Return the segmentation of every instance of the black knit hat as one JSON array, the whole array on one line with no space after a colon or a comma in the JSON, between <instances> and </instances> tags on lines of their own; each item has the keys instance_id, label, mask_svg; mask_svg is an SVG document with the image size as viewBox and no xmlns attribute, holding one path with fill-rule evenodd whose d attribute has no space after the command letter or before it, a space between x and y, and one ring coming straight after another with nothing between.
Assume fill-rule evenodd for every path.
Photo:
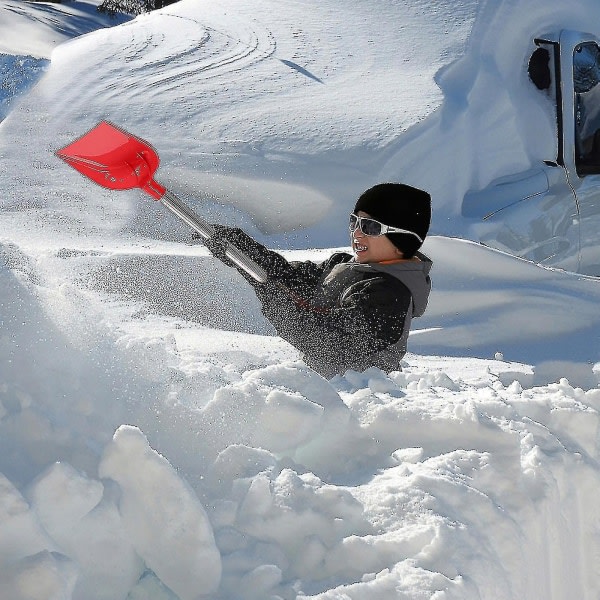
<instances>
[{"instance_id":1,"label":"black knit hat","mask_svg":"<svg viewBox=\"0 0 600 600\"><path fill-rule=\"evenodd\" d=\"M366 190L358 199L354 209L355 213L362 211L383 224L400 228L416 233L423 241L426 237L431 219L431 198L428 193L405 184L393 183L383 183ZM408 234L391 233L386 235L398 249L402 251L405 258L411 258L422 244L415 236Z\"/></svg>"}]
</instances>

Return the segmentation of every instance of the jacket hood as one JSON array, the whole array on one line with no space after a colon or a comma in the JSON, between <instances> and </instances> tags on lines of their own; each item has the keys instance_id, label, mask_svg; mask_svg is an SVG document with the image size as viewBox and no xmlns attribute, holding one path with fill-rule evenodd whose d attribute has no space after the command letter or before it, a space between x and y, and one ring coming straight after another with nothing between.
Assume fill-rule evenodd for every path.
<instances>
[{"instance_id":1,"label":"jacket hood","mask_svg":"<svg viewBox=\"0 0 600 600\"><path fill-rule=\"evenodd\" d=\"M426 309L431 288L431 280L429 274L433 264L430 258L418 251L415 255L418 260L408 260L400 261L388 264L376 263L369 263L367 266L373 269L393 276L399 280L410 290L413 300L413 316L417 317L422 315Z\"/></svg>"}]
</instances>

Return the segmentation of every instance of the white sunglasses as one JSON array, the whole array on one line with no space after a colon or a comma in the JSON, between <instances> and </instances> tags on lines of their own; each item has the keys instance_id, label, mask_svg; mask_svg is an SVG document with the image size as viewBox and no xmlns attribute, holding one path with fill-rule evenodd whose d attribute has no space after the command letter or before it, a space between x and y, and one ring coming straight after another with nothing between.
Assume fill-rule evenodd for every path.
<instances>
[{"instance_id":1,"label":"white sunglasses","mask_svg":"<svg viewBox=\"0 0 600 600\"><path fill-rule=\"evenodd\" d=\"M399 233L411 235L417 238L420 243L423 243L423 239L414 232L400 228L389 226L369 217L361 217L353 213L350 215L349 226L350 232L353 233L358 229L365 235L371 237L376 237L391 233Z\"/></svg>"}]
</instances>

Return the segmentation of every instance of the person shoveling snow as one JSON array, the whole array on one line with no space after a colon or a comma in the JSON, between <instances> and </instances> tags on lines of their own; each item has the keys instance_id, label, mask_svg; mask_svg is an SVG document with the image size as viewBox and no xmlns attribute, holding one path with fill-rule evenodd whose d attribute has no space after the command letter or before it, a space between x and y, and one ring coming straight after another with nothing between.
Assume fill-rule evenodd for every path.
<instances>
[{"instance_id":1,"label":"person shoveling snow","mask_svg":"<svg viewBox=\"0 0 600 600\"><path fill-rule=\"evenodd\" d=\"M280 336L300 350L306 363L326 378L349 370L362 371L370 367L377 367L385 371L400 370L400 362L406 351L411 318L424 314L431 287L429 274L432 264L428 257L418 252L428 231L431 217L431 200L428 193L405 184L385 183L370 188L359 197L350 218L349 229L354 256L339 251L323 262L288 262L279 254L258 243L239 228L213 225L214 234L203 241L214 255L228 265L237 268L252 285L262 305L263 314L273 325ZM265 281L259 281L227 257L227 249L232 244L268 273Z\"/></svg>"}]
</instances>

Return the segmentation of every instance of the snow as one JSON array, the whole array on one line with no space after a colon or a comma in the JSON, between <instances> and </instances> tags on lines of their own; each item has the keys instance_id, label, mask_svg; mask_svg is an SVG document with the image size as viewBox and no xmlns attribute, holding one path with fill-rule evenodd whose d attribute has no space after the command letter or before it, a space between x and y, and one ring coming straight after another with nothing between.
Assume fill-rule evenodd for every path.
<instances>
[{"instance_id":1,"label":"snow","mask_svg":"<svg viewBox=\"0 0 600 600\"><path fill-rule=\"evenodd\" d=\"M151 570L183 600L192 599L198 596L198 589L207 594L217 590L221 575L221 556L214 542L213 531L206 513L192 489L182 480L169 462L149 447L147 440L137 427L121 426L116 432L112 442L105 449L99 468L99 477L117 482L121 491L119 506L120 522L131 540L133 548ZM127 592L129 585L120 593Z\"/></svg>"},{"instance_id":2,"label":"snow","mask_svg":"<svg viewBox=\"0 0 600 600\"><path fill-rule=\"evenodd\" d=\"M458 212L464 192L549 157L552 128L542 95L526 80L525 65L535 36L562 28L599 31L600 10L592 0L567 5L557 0L361 1L342 8L332 0L317 3L187 0L121 23L96 14L94 2L51 4L0 0L0 119L0 398L0 598L14 600L302 600L596 599L600 594L600 528L596 505L599 493L600 329L598 279L536 265L476 244ZM432 297L426 314L415 322L401 372L353 371L326 381L303 364L296 350L275 335L243 277L213 260L203 246L191 243L189 229L139 190L112 192L87 181L53 155L104 118L153 143L162 161L156 178L208 220L235 224L291 259L322 259L347 244L346 218L357 194L378 181L400 180L432 191L435 218L424 250L434 260Z\"/></svg>"}]
</instances>

